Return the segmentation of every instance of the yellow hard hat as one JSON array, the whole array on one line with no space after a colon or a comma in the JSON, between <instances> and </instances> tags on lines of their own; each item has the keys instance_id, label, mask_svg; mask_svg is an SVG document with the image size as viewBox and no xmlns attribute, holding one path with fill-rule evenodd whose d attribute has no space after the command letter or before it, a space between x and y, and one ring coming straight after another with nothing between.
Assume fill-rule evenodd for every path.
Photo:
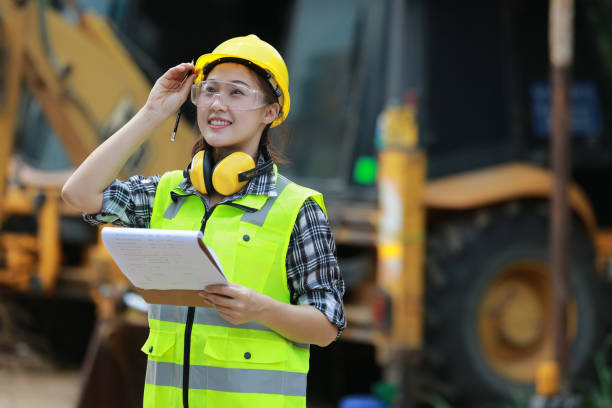
<instances>
[{"instance_id":1,"label":"yellow hard hat","mask_svg":"<svg viewBox=\"0 0 612 408\"><path fill-rule=\"evenodd\" d=\"M289 79L288 72L283 58L273 46L252 34L247 36L232 38L222 43L214 49L212 53L204 54L197 59L195 66L196 77L195 83L201 82L214 66L223 62L237 62L244 63L257 71L259 69L266 79L271 85L278 98L281 109L278 118L271 124L272 128L282 123L287 116L290 108Z\"/></svg>"}]
</instances>

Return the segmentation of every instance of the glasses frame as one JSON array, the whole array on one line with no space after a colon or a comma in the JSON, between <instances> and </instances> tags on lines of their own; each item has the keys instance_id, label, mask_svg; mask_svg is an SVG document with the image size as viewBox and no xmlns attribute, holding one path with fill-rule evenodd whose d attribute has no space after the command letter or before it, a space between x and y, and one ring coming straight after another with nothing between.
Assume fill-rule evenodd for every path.
<instances>
[{"instance_id":1,"label":"glasses frame","mask_svg":"<svg viewBox=\"0 0 612 408\"><path fill-rule=\"evenodd\" d=\"M201 81L192 85L190 97L191 101L196 107L198 106L197 101L202 92L202 88L207 84L211 83L231 85L237 87L244 88L253 95L260 95L261 103L249 108L238 108L226 102L220 92L216 91L206 108L210 107L218 97L222 104L234 110L245 111L255 110L270 104L265 101L265 95L261 90L253 89L246 85L241 83L237 83L230 81L216 80L212 79L208 80ZM197 98L195 95L198 92L198 88L200 93Z\"/></svg>"}]
</instances>

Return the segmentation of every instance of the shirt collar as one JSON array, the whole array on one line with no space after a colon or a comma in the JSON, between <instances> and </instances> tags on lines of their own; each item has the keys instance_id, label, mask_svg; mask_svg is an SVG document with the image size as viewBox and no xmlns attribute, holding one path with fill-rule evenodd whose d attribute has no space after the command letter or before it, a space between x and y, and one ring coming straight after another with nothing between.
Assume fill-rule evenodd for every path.
<instances>
[{"instance_id":1,"label":"shirt collar","mask_svg":"<svg viewBox=\"0 0 612 408\"><path fill-rule=\"evenodd\" d=\"M232 201L240 199L249 194L258 195L264 195L272 197L279 195L276 188L277 169L275 164L270 170L251 179L243 188L233 195L225 197L222 202ZM192 184L189 177L185 177L178 186L185 194L194 194L203 197L207 199L209 197L198 192ZM260 154L257 161L257 166L264 164L266 155Z\"/></svg>"}]
</instances>

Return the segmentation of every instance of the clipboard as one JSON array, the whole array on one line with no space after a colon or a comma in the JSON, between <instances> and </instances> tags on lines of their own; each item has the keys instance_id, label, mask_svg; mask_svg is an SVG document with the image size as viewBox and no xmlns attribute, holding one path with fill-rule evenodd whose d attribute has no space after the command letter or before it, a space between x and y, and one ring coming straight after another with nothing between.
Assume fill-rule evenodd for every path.
<instances>
[{"instance_id":1,"label":"clipboard","mask_svg":"<svg viewBox=\"0 0 612 408\"><path fill-rule=\"evenodd\" d=\"M210 306L198 294L207 284L228 284L217 256L211 248L204 244L202 231L172 230L137 228L104 227L101 232L102 240L108 251L122 272L147 303L205 307Z\"/></svg>"}]
</instances>

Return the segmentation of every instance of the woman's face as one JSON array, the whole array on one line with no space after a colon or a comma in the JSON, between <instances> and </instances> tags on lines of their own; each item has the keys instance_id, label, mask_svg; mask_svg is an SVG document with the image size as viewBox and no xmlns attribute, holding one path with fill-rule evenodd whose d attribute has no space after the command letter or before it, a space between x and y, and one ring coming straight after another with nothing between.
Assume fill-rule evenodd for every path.
<instances>
[{"instance_id":1,"label":"woman's face","mask_svg":"<svg viewBox=\"0 0 612 408\"><path fill-rule=\"evenodd\" d=\"M222 157L235 151L241 151L256 156L262 132L266 125L273 122L278 114L278 104L270 104L251 110L236 110L231 108L223 98L215 97L210 104L198 103L197 112L197 119L200 130L206 142ZM250 88L261 92L256 74L243 65L236 63L223 63L216 66L209 74L206 79L244 84Z\"/></svg>"}]
</instances>

